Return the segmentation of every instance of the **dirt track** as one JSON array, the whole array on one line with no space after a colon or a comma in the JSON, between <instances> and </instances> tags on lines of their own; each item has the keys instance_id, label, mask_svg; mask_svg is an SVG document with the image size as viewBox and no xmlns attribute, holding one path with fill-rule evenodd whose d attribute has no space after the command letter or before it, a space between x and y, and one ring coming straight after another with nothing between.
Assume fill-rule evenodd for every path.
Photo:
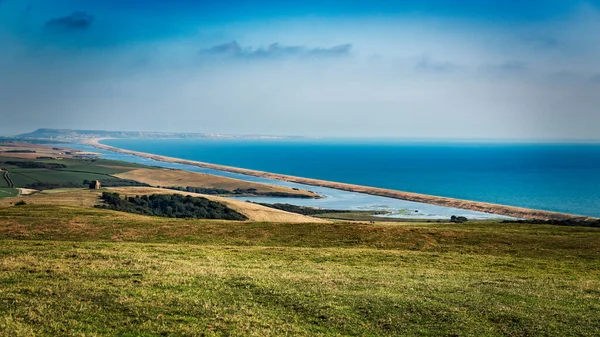
<instances>
[{"instance_id":1,"label":"dirt track","mask_svg":"<svg viewBox=\"0 0 600 337\"><path fill-rule=\"evenodd\" d=\"M10 188L14 188L15 187L13 182L11 178L8 170L4 170L0 169L0 173L1 171L3 175L3 178L7 183Z\"/></svg>"}]
</instances>

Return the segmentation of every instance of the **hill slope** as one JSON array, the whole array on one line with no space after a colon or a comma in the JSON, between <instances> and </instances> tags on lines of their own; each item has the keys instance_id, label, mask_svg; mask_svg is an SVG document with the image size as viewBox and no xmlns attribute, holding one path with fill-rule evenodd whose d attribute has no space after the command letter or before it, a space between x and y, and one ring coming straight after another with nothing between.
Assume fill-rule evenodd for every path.
<instances>
[{"instance_id":1,"label":"hill slope","mask_svg":"<svg viewBox=\"0 0 600 337\"><path fill-rule=\"evenodd\" d=\"M413 224L391 225L253 223L153 218L97 209L63 206L27 205L0 209L0 335L15 336L44 335L240 335L263 336L291 335L440 336L595 336L600 334L600 229L504 224Z\"/></svg>"}]
</instances>

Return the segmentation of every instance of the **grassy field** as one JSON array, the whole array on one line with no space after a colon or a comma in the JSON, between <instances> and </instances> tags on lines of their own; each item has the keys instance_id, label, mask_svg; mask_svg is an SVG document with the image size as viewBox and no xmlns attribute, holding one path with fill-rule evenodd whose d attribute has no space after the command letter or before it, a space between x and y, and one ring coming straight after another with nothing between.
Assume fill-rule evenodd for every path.
<instances>
[{"instance_id":1,"label":"grassy field","mask_svg":"<svg viewBox=\"0 0 600 337\"><path fill-rule=\"evenodd\" d=\"M308 224L262 223L160 219L95 209L63 206L27 205L0 209L0 335L255 335L331 335L528 336L541 335L564 336L597 336L600 332L600 230L594 228L482 223L455 224L421 223L367 225L354 223Z\"/></svg>"},{"instance_id":2,"label":"grassy field","mask_svg":"<svg viewBox=\"0 0 600 337\"><path fill-rule=\"evenodd\" d=\"M117 161L103 160L97 160L93 161L72 159L66 158L59 160L46 159L42 160L21 158L16 158L7 157L5 153L4 156L0 156L0 167L7 169L16 187L25 187L29 184L38 182L51 183L76 183L80 184L85 180L98 180L110 178L113 175L142 167L140 165ZM35 168L22 168L12 165L6 164L7 161L33 162L52 163L66 165L66 168L51 169ZM153 168L146 168L150 170Z\"/></svg>"},{"instance_id":3,"label":"grassy field","mask_svg":"<svg viewBox=\"0 0 600 337\"><path fill-rule=\"evenodd\" d=\"M0 198L13 197L17 196L19 193L17 189L8 188L0 187ZM1 180L1 176L0 178Z\"/></svg>"},{"instance_id":4,"label":"grassy field","mask_svg":"<svg viewBox=\"0 0 600 337\"><path fill-rule=\"evenodd\" d=\"M85 180L98 180L119 178L124 179L129 179L155 186L171 186L227 189L232 191L236 189L255 189L259 192L265 193L274 192L281 192L294 195L306 195L310 197L318 197L317 194L307 191L295 190L291 188L276 186L193 172L165 169L132 163L102 159L86 160L65 157L61 159L36 159L36 156L43 155L54 157L58 153L48 153L20 154L26 157L14 157L19 154L9 153L0 153L0 168L8 169L15 186L23 188L30 184L41 183L71 183L80 184ZM66 168L47 169L43 168L24 168L7 164L7 161L33 162L65 165ZM30 144L28 149L34 149L41 152L49 152L52 148L37 147ZM2 178L0 187L8 187ZM34 156L28 159L27 156Z\"/></svg>"},{"instance_id":5,"label":"grassy field","mask_svg":"<svg viewBox=\"0 0 600 337\"><path fill-rule=\"evenodd\" d=\"M7 182L3 177L3 172L0 171L0 188L3 188L10 187Z\"/></svg>"},{"instance_id":6,"label":"grassy field","mask_svg":"<svg viewBox=\"0 0 600 337\"><path fill-rule=\"evenodd\" d=\"M28 184L39 182L52 183L65 182L81 184L85 180L98 180L110 178L110 176L103 174L90 173L55 170L45 170L23 169L16 169L14 170L10 170L12 179L17 187L24 187Z\"/></svg>"}]
</instances>

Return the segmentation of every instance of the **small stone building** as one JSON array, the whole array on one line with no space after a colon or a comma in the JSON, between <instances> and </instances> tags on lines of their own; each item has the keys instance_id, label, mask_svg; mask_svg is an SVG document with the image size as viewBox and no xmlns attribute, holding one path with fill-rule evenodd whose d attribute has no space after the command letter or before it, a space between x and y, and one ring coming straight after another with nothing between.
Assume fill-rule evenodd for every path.
<instances>
[{"instance_id":1,"label":"small stone building","mask_svg":"<svg viewBox=\"0 0 600 337\"><path fill-rule=\"evenodd\" d=\"M96 180L92 181L90 181L89 184L89 189L99 189L101 188L101 184L100 181Z\"/></svg>"}]
</instances>

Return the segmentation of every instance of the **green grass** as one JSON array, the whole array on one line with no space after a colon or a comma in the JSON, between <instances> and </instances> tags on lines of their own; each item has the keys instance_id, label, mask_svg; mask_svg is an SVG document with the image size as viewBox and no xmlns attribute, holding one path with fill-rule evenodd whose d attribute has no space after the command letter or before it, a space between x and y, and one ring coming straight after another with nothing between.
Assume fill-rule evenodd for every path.
<instances>
[{"instance_id":1,"label":"green grass","mask_svg":"<svg viewBox=\"0 0 600 337\"><path fill-rule=\"evenodd\" d=\"M0 210L0 335L202 335L397 335L464 336L599 335L600 328L600 230L594 228L482 223L454 224L288 224L198 221L150 218L103 210L55 206L25 205Z\"/></svg>"},{"instance_id":2,"label":"green grass","mask_svg":"<svg viewBox=\"0 0 600 337\"><path fill-rule=\"evenodd\" d=\"M95 162L79 160L61 160L56 162L60 163L65 164L69 167L60 170L70 170L88 172L93 172L103 174L116 174L126 172L129 170L139 168L152 168L147 166L140 164L126 162L122 161L118 161L102 159L97 159ZM111 167L102 167L104 166L113 166Z\"/></svg>"},{"instance_id":3,"label":"green grass","mask_svg":"<svg viewBox=\"0 0 600 337\"><path fill-rule=\"evenodd\" d=\"M0 188L0 198L13 197L18 196L19 192L17 189L7 188Z\"/></svg>"},{"instance_id":4,"label":"green grass","mask_svg":"<svg viewBox=\"0 0 600 337\"><path fill-rule=\"evenodd\" d=\"M14 173L10 170L10 176L12 180L16 187L19 187L24 188L29 184L31 184L37 182L37 180L24 173Z\"/></svg>"},{"instance_id":5,"label":"green grass","mask_svg":"<svg viewBox=\"0 0 600 337\"><path fill-rule=\"evenodd\" d=\"M31 180L51 183L58 182L69 182L82 184L83 180L97 180L110 178L110 176L104 174L77 172L73 172L61 170L28 169L16 169L11 171L11 177L15 177L13 180L16 186L23 187L18 184L22 181L20 177L25 177L27 182Z\"/></svg>"},{"instance_id":6,"label":"green grass","mask_svg":"<svg viewBox=\"0 0 600 337\"><path fill-rule=\"evenodd\" d=\"M0 157L0 167L6 168L10 171L10 175L16 187L25 187L29 184L38 182L51 183L81 183L85 180L100 180L110 178L112 174L122 173L132 169L143 167L148 168L147 166L125 162L99 159L93 162L88 160L63 159L59 160L43 159L45 160ZM47 163L55 163L67 165L67 168L59 169L20 168L12 165L2 164L3 161L35 161Z\"/></svg>"},{"instance_id":7,"label":"green grass","mask_svg":"<svg viewBox=\"0 0 600 337\"><path fill-rule=\"evenodd\" d=\"M9 161L34 161L38 162L62 164L67 166L67 168L62 170L80 171L87 172L92 172L104 174L116 174L125 172L131 169L142 168L153 168L140 164L114 160L100 159L96 159L95 161L87 160L65 158L63 159L37 159L13 158L6 154L0 155L0 162ZM1 163L0 165L9 169L17 169L18 167ZM111 167L103 167L105 166L113 166Z\"/></svg>"}]
</instances>

